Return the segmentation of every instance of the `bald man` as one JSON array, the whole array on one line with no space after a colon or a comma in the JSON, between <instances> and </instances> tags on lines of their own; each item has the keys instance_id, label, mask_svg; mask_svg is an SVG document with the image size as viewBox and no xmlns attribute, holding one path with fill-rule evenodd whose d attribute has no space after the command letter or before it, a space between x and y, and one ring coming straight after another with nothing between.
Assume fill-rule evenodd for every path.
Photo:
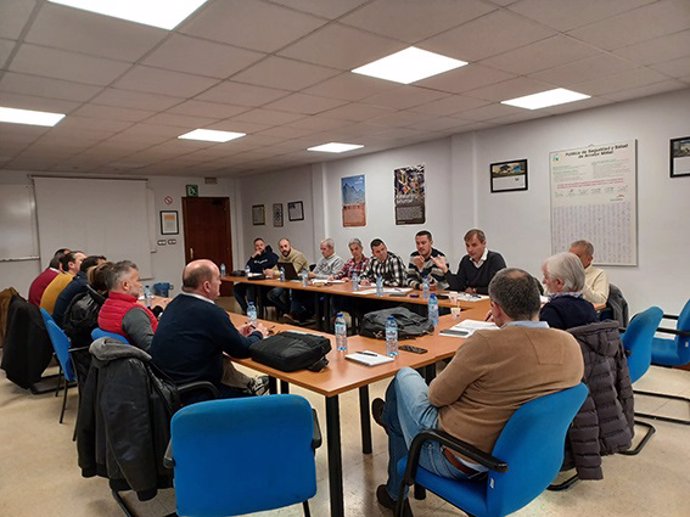
<instances>
[{"instance_id":1,"label":"bald man","mask_svg":"<svg viewBox=\"0 0 690 517\"><path fill-rule=\"evenodd\" d=\"M151 345L151 353L154 363L178 384L200 381L209 381L217 387L222 398L227 398L266 393L269 380L265 377L251 378L236 370L229 359L224 358L224 352L232 357L241 358L249 357L249 346L269 334L261 323L255 327L248 324L236 328L224 310L214 303L220 295L220 271L214 263L208 260L195 260L184 267L182 292L169 304L162 315Z\"/></svg>"}]
</instances>

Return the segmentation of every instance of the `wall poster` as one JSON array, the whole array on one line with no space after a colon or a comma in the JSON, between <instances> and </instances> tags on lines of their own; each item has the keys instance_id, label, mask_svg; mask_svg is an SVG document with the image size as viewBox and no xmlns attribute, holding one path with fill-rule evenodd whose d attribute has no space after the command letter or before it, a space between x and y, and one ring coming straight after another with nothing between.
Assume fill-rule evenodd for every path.
<instances>
[{"instance_id":1,"label":"wall poster","mask_svg":"<svg viewBox=\"0 0 690 517\"><path fill-rule=\"evenodd\" d=\"M342 178L341 180L342 214L343 227L351 227L366 226L365 182L365 175L358 175Z\"/></svg>"},{"instance_id":2,"label":"wall poster","mask_svg":"<svg viewBox=\"0 0 690 517\"><path fill-rule=\"evenodd\" d=\"M396 225L421 224L425 223L425 186L424 175L425 165L421 164L416 166L396 169L394 171L395 211L395 215Z\"/></svg>"},{"instance_id":3,"label":"wall poster","mask_svg":"<svg viewBox=\"0 0 690 517\"><path fill-rule=\"evenodd\" d=\"M595 263L610 265L637 265L636 155L636 139L622 142L592 146L550 153L551 209L551 220L552 252L556 253L568 250L571 242L580 239L590 240L595 248Z\"/></svg>"}]
</instances>

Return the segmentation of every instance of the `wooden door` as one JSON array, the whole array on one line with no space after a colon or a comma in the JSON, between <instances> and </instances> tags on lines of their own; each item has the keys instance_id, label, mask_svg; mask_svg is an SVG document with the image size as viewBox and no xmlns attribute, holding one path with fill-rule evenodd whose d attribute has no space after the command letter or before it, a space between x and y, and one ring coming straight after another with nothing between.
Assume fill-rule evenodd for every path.
<instances>
[{"instance_id":1,"label":"wooden door","mask_svg":"<svg viewBox=\"0 0 690 517\"><path fill-rule=\"evenodd\" d=\"M185 263L198 259L209 259L218 265L224 262L228 273L234 269L231 248L230 206L228 197L183 197L182 202L184 229L185 251ZM224 287L221 292L224 295L230 295L232 290Z\"/></svg>"}]
</instances>

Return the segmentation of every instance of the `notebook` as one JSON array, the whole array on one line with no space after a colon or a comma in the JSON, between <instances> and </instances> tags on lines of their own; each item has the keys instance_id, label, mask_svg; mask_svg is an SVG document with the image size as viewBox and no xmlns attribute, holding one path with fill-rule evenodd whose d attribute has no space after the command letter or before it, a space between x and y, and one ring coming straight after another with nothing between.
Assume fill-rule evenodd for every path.
<instances>
[{"instance_id":1,"label":"notebook","mask_svg":"<svg viewBox=\"0 0 690 517\"><path fill-rule=\"evenodd\" d=\"M386 355L379 354L375 352L367 350L363 350L365 351L360 351L351 353L346 355L346 359L354 361L369 366L373 366L390 362L394 362L394 358Z\"/></svg>"}]
</instances>

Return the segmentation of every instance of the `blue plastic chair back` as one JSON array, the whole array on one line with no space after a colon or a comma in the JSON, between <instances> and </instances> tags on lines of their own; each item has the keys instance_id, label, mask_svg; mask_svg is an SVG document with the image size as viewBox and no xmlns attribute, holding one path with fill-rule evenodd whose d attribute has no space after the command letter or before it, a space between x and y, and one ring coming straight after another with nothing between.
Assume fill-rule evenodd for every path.
<instances>
[{"instance_id":1,"label":"blue plastic chair back","mask_svg":"<svg viewBox=\"0 0 690 517\"><path fill-rule=\"evenodd\" d=\"M690 363L690 337L675 336L675 339L654 338L652 345L652 364L656 364L666 366L680 366ZM690 299L685 305L680 314L676 326L676 330L686 331L690 331Z\"/></svg>"},{"instance_id":2,"label":"blue plastic chair back","mask_svg":"<svg viewBox=\"0 0 690 517\"><path fill-rule=\"evenodd\" d=\"M112 332L105 331L99 328L95 328L91 333L92 340L96 340L105 337L114 339L119 341L125 344L130 344L128 340L125 336Z\"/></svg>"},{"instance_id":3,"label":"blue plastic chair back","mask_svg":"<svg viewBox=\"0 0 690 517\"><path fill-rule=\"evenodd\" d=\"M169 297L169 292L172 286L169 282L159 282L153 284L153 294L158 296L165 297Z\"/></svg>"},{"instance_id":4,"label":"blue plastic chair back","mask_svg":"<svg viewBox=\"0 0 690 517\"><path fill-rule=\"evenodd\" d=\"M64 377L68 382L72 382L76 381L76 376L72 364L71 358L69 354L70 343L69 339L62 329L57 325L49 313L42 307L40 311L56 356L61 366Z\"/></svg>"},{"instance_id":5,"label":"blue plastic chair back","mask_svg":"<svg viewBox=\"0 0 690 517\"><path fill-rule=\"evenodd\" d=\"M312 410L305 398L296 395L286 394L200 402L184 407L173 416L171 427L175 490L178 514L188 516L219 516L236 515L273 509L306 501L316 493L316 475L314 453L312 448L313 422Z\"/></svg>"},{"instance_id":6,"label":"blue plastic chair back","mask_svg":"<svg viewBox=\"0 0 690 517\"><path fill-rule=\"evenodd\" d=\"M652 344L656 330L662 320L663 312L661 308L653 306L634 316L630 322L626 330L621 336L621 340L625 349L628 353L627 361L631 380L634 383L646 373L651 363L652 357Z\"/></svg>"}]
</instances>

